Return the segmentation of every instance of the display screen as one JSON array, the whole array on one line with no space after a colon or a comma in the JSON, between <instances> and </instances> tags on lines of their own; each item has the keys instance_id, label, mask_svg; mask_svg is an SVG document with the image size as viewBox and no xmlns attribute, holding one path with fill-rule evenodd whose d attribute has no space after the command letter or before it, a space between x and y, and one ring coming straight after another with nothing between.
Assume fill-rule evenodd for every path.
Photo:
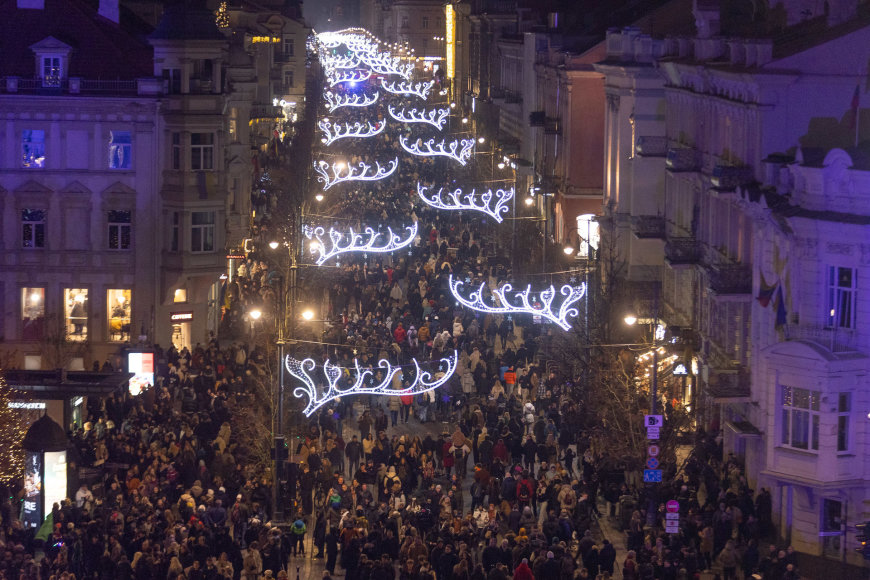
<instances>
[{"instance_id":1,"label":"display screen","mask_svg":"<svg viewBox=\"0 0 870 580\"><path fill-rule=\"evenodd\" d=\"M60 504L67 495L67 474L66 451L58 452L44 452L44 459L45 466L44 473L44 514L49 514L54 503Z\"/></svg>"},{"instance_id":2,"label":"display screen","mask_svg":"<svg viewBox=\"0 0 870 580\"><path fill-rule=\"evenodd\" d=\"M24 501L22 511L22 520L26 528L38 528L42 522L42 507L40 499L43 487L42 474L42 452L26 452L25 462Z\"/></svg>"},{"instance_id":3,"label":"display screen","mask_svg":"<svg viewBox=\"0 0 870 580\"><path fill-rule=\"evenodd\" d=\"M135 397L154 385L154 354L150 352L132 352L128 354L128 371L135 374L129 381L129 393Z\"/></svg>"}]
</instances>

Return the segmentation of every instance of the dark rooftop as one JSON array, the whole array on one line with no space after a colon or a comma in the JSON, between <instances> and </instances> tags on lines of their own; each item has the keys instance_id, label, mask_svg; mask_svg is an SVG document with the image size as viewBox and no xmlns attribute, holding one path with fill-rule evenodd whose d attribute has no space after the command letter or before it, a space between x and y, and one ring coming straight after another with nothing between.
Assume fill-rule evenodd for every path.
<instances>
[{"instance_id":1,"label":"dark rooftop","mask_svg":"<svg viewBox=\"0 0 870 580\"><path fill-rule=\"evenodd\" d=\"M161 19L153 33L149 37L150 39L171 40L208 40L225 41L226 37L220 32L216 24L214 14L200 2L196 0L188 0L166 5Z\"/></svg>"}]
</instances>

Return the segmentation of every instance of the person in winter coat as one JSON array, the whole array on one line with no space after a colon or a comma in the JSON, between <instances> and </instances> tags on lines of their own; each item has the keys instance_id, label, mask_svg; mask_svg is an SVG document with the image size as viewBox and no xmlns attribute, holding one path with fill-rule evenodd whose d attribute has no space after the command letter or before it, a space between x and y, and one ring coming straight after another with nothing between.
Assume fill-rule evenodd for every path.
<instances>
[{"instance_id":1,"label":"person in winter coat","mask_svg":"<svg viewBox=\"0 0 870 580\"><path fill-rule=\"evenodd\" d=\"M526 435L530 435L532 433L534 424L535 423L536 413L534 405L530 402L528 402L524 405L523 412L523 422L525 426L526 431L525 432Z\"/></svg>"},{"instance_id":2,"label":"person in winter coat","mask_svg":"<svg viewBox=\"0 0 870 580\"><path fill-rule=\"evenodd\" d=\"M514 571L513 580L535 580L534 574L528 565L528 560L524 557L521 562Z\"/></svg>"}]
</instances>

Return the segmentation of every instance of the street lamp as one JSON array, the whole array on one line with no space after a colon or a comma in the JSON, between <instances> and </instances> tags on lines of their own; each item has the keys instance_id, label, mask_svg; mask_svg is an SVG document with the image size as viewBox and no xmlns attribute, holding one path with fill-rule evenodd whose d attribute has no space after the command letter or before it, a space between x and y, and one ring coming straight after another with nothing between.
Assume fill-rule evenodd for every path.
<instances>
[{"instance_id":1,"label":"street lamp","mask_svg":"<svg viewBox=\"0 0 870 580\"><path fill-rule=\"evenodd\" d=\"M323 201L324 197L325 196L321 193L319 193L315 195L315 200L319 202Z\"/></svg>"},{"instance_id":2,"label":"street lamp","mask_svg":"<svg viewBox=\"0 0 870 580\"><path fill-rule=\"evenodd\" d=\"M657 283L654 287L653 313L652 324L652 360L650 414L656 415L657 398L658 396L657 392L658 350L658 307L659 291ZM624 317L624 321L627 325L632 326L639 322L638 317L631 312ZM649 318L645 320L640 322L649 322Z\"/></svg>"},{"instance_id":3,"label":"street lamp","mask_svg":"<svg viewBox=\"0 0 870 580\"><path fill-rule=\"evenodd\" d=\"M566 245L563 249L564 254L568 256L574 255L573 254L575 250L575 248L574 247L570 245ZM626 323L629 324L633 324L633 322L629 323L627 319L629 317L626 317Z\"/></svg>"},{"instance_id":4,"label":"street lamp","mask_svg":"<svg viewBox=\"0 0 870 580\"><path fill-rule=\"evenodd\" d=\"M312 309L307 309L303 311L301 315L304 320L309 321L313 320L314 316L314 313Z\"/></svg>"},{"instance_id":5,"label":"street lamp","mask_svg":"<svg viewBox=\"0 0 870 580\"><path fill-rule=\"evenodd\" d=\"M269 247L273 250L277 249L279 245L279 242L275 241L271 241L270 243L269 241Z\"/></svg>"}]
</instances>

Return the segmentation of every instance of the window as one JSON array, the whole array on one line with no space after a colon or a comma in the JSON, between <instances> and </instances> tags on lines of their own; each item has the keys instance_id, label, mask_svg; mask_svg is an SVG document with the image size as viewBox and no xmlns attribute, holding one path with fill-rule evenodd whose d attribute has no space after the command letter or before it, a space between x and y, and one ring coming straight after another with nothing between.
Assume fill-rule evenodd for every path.
<instances>
[{"instance_id":1,"label":"window","mask_svg":"<svg viewBox=\"0 0 870 580\"><path fill-rule=\"evenodd\" d=\"M215 222L215 212L192 212L191 217L191 252L210 252L214 251Z\"/></svg>"},{"instance_id":2,"label":"window","mask_svg":"<svg viewBox=\"0 0 870 580\"><path fill-rule=\"evenodd\" d=\"M61 61L60 57L54 56L47 56L42 58L42 87L60 87L61 85L62 74Z\"/></svg>"},{"instance_id":3,"label":"window","mask_svg":"<svg viewBox=\"0 0 870 580\"><path fill-rule=\"evenodd\" d=\"M182 303L187 302L187 298L186 289L182 288L177 288L174 292L173 303Z\"/></svg>"},{"instance_id":4,"label":"window","mask_svg":"<svg viewBox=\"0 0 870 580\"><path fill-rule=\"evenodd\" d=\"M130 339L131 316L131 289L109 289L107 292L107 309L108 335L110 341L126 341Z\"/></svg>"},{"instance_id":5,"label":"window","mask_svg":"<svg viewBox=\"0 0 870 580\"><path fill-rule=\"evenodd\" d=\"M283 55L286 57L294 57L294 37L285 37L283 40Z\"/></svg>"},{"instance_id":6,"label":"window","mask_svg":"<svg viewBox=\"0 0 870 580\"><path fill-rule=\"evenodd\" d=\"M64 296L65 333L66 339L70 341L83 341L87 340L88 325L88 289L64 289Z\"/></svg>"},{"instance_id":7,"label":"window","mask_svg":"<svg viewBox=\"0 0 870 580\"><path fill-rule=\"evenodd\" d=\"M786 447L805 450L818 450L819 440L819 420L820 392L805 389L783 386L781 394L782 422L782 435L781 444Z\"/></svg>"},{"instance_id":8,"label":"window","mask_svg":"<svg viewBox=\"0 0 870 580\"><path fill-rule=\"evenodd\" d=\"M171 136L172 144L171 148L172 154L172 169L177 170L182 169L181 164L181 133L177 132L173 132Z\"/></svg>"},{"instance_id":9,"label":"window","mask_svg":"<svg viewBox=\"0 0 870 580\"><path fill-rule=\"evenodd\" d=\"M169 94L181 94L181 69L175 68L171 68L169 69L163 69L162 73L163 79L166 84L166 89Z\"/></svg>"},{"instance_id":10,"label":"window","mask_svg":"<svg viewBox=\"0 0 870 580\"><path fill-rule=\"evenodd\" d=\"M237 135L237 131L238 109L235 107L231 107L230 112L228 130L230 141L236 141L238 137Z\"/></svg>"},{"instance_id":11,"label":"window","mask_svg":"<svg viewBox=\"0 0 870 580\"><path fill-rule=\"evenodd\" d=\"M126 250L130 249L131 243L131 211L113 210L108 212L108 248L111 250Z\"/></svg>"},{"instance_id":12,"label":"window","mask_svg":"<svg viewBox=\"0 0 870 580\"><path fill-rule=\"evenodd\" d=\"M45 132L42 130L23 130L21 142L22 150L22 167L27 168L44 168L45 160Z\"/></svg>"},{"instance_id":13,"label":"window","mask_svg":"<svg viewBox=\"0 0 870 580\"><path fill-rule=\"evenodd\" d=\"M45 225L46 211L38 209L21 209L22 235L22 248L45 248Z\"/></svg>"},{"instance_id":14,"label":"window","mask_svg":"<svg viewBox=\"0 0 870 580\"><path fill-rule=\"evenodd\" d=\"M409 17L406 15L402 15L402 22L401 24L402 28L407 28L409 25Z\"/></svg>"},{"instance_id":15,"label":"window","mask_svg":"<svg viewBox=\"0 0 870 580\"><path fill-rule=\"evenodd\" d=\"M851 407L851 393L839 393L838 398L838 411L837 434L837 452L849 451L850 443L849 431Z\"/></svg>"},{"instance_id":16,"label":"window","mask_svg":"<svg viewBox=\"0 0 870 580\"><path fill-rule=\"evenodd\" d=\"M422 28L424 29L428 29L429 27L429 17L427 16L423 16L422 19Z\"/></svg>"},{"instance_id":17,"label":"window","mask_svg":"<svg viewBox=\"0 0 870 580\"><path fill-rule=\"evenodd\" d=\"M856 323L857 271L852 268L829 266L827 302L828 310L828 327L832 328L855 329Z\"/></svg>"},{"instance_id":18,"label":"window","mask_svg":"<svg viewBox=\"0 0 870 580\"><path fill-rule=\"evenodd\" d=\"M132 144L131 133L128 131L111 131L110 134L108 156L108 164L110 169L131 169L132 155Z\"/></svg>"},{"instance_id":19,"label":"window","mask_svg":"<svg viewBox=\"0 0 870 580\"><path fill-rule=\"evenodd\" d=\"M172 221L171 237L170 250L173 252L179 252L180 228L180 212L173 212Z\"/></svg>"},{"instance_id":20,"label":"window","mask_svg":"<svg viewBox=\"0 0 870 580\"><path fill-rule=\"evenodd\" d=\"M44 331L45 303L45 288L22 288L21 297L22 340L38 340L42 339Z\"/></svg>"},{"instance_id":21,"label":"window","mask_svg":"<svg viewBox=\"0 0 870 580\"><path fill-rule=\"evenodd\" d=\"M196 170L213 170L214 134L210 133L191 133L191 169Z\"/></svg>"},{"instance_id":22,"label":"window","mask_svg":"<svg viewBox=\"0 0 870 580\"><path fill-rule=\"evenodd\" d=\"M285 92L294 87L294 71L284 71L284 82Z\"/></svg>"}]
</instances>

